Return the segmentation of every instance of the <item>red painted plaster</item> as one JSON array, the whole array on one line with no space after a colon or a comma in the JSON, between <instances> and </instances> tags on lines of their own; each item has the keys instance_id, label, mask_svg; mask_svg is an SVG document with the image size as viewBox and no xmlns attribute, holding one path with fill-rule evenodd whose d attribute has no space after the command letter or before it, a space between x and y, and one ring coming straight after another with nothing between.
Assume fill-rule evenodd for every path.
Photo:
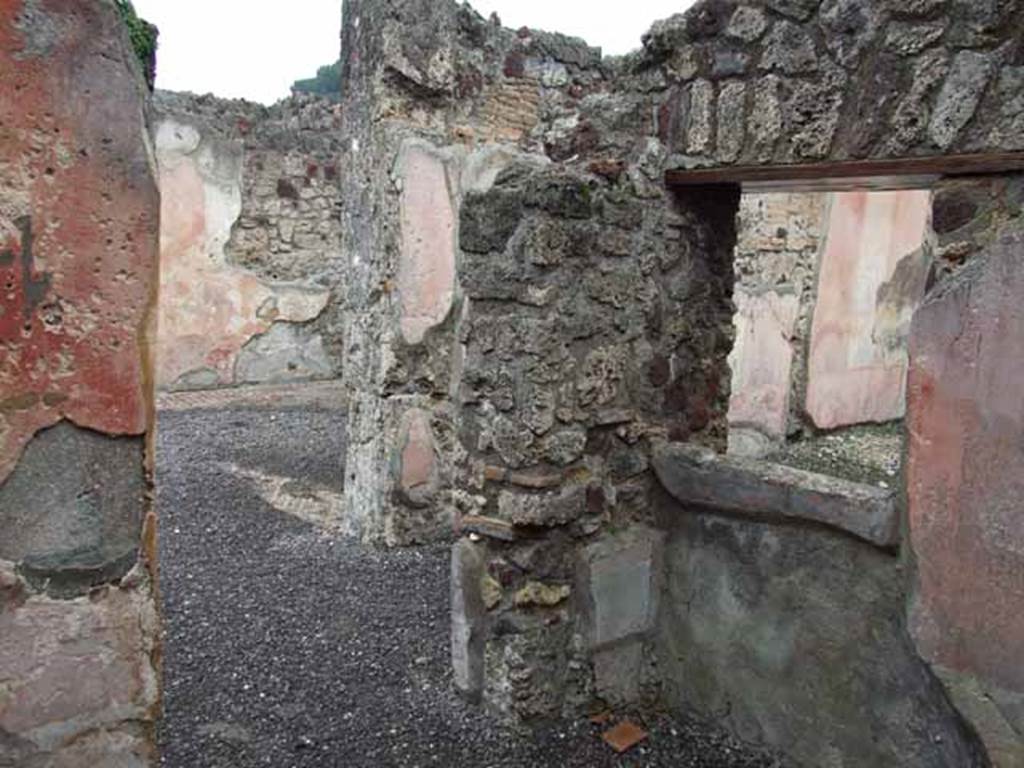
<instances>
[{"instance_id":1,"label":"red painted plaster","mask_svg":"<svg viewBox=\"0 0 1024 768\"><path fill-rule=\"evenodd\" d=\"M109 4L76 0L37 0L35 15L25 14L22 0L1 0L0 5L0 347L0 482L8 475L24 446L38 430L67 418L81 426L112 434L143 434L149 422L147 322L155 300L159 200L151 158L140 139L144 129L141 86L125 64L132 55L118 26L120 22Z\"/></svg>"},{"instance_id":2,"label":"red painted plaster","mask_svg":"<svg viewBox=\"0 0 1024 768\"><path fill-rule=\"evenodd\" d=\"M915 318L911 336L908 402L909 450L908 485L909 522L917 575L916 596L910 629L924 658L948 670L989 682L1009 691L1024 692L1024 419L1024 303L1024 273L1019 266L1024 249L1024 232L1006 232L984 253L975 256L980 273L922 307Z\"/></svg>"}]
</instances>

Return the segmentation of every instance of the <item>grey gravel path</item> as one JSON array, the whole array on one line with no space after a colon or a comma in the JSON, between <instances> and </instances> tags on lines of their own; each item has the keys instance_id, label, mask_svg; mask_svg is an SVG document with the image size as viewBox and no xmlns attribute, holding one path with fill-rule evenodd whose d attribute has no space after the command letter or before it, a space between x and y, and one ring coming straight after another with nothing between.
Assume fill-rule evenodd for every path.
<instances>
[{"instance_id":1,"label":"grey gravel path","mask_svg":"<svg viewBox=\"0 0 1024 768\"><path fill-rule=\"evenodd\" d=\"M720 768L767 768L776 762L746 751L718 733L662 717L649 717L650 740L624 757L615 757L599 739L599 730L585 719L535 734L514 733L452 694L448 664L448 548L378 552L343 541L269 503L266 489L254 477L290 478L288 492L298 498L336 491L341 481L344 423L338 412L311 407L274 410L243 408L162 412L159 423L157 467L162 596L165 619L165 716L159 731L165 768L456 766L664 766Z\"/></svg>"}]
</instances>

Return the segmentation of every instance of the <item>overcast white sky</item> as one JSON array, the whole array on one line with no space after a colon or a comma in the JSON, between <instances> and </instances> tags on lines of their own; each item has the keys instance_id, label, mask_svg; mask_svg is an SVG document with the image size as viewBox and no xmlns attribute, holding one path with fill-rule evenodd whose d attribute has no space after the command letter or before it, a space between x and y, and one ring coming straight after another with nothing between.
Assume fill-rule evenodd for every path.
<instances>
[{"instance_id":1,"label":"overcast white sky","mask_svg":"<svg viewBox=\"0 0 1024 768\"><path fill-rule=\"evenodd\" d=\"M139 14L161 28L157 86L164 89L195 91L270 103L287 95L292 81L313 75L319 66L338 60L342 0L163 0L133 0ZM582 37L608 54L624 53L640 46L640 38L653 21L687 9L694 0L635 0L627 3L596 0L477 0L471 4L485 16L496 10L505 26L516 28L524 26L561 32Z\"/></svg>"}]
</instances>

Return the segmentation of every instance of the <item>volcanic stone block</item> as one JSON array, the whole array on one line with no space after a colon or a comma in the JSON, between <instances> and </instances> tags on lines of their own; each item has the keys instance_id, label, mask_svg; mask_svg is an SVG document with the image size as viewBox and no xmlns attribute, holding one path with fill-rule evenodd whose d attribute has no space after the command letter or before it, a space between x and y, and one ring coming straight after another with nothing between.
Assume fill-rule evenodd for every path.
<instances>
[{"instance_id":1,"label":"volcanic stone block","mask_svg":"<svg viewBox=\"0 0 1024 768\"><path fill-rule=\"evenodd\" d=\"M833 526L881 547L895 547L899 542L899 516L894 491L759 461L720 457L708 449L687 444L664 444L655 449L652 463L659 480L672 496L685 504L778 520L803 520Z\"/></svg>"},{"instance_id":2,"label":"volcanic stone block","mask_svg":"<svg viewBox=\"0 0 1024 768\"><path fill-rule=\"evenodd\" d=\"M484 671L484 619L486 612L481 586L485 572L484 555L481 547L464 538L453 545L451 565L451 652L455 687L464 694L475 699L482 695Z\"/></svg>"},{"instance_id":3,"label":"volcanic stone block","mask_svg":"<svg viewBox=\"0 0 1024 768\"><path fill-rule=\"evenodd\" d=\"M510 491L501 491L498 502L500 517L518 526L556 527L573 522L583 515L586 507L586 488L582 486L570 486L556 492L546 493L525 493Z\"/></svg>"},{"instance_id":4,"label":"volcanic stone block","mask_svg":"<svg viewBox=\"0 0 1024 768\"><path fill-rule=\"evenodd\" d=\"M582 553L578 568L578 574L588 640L591 648L600 649L626 639L640 636L652 629L658 612L661 583L663 534L644 527L637 527L620 534L607 537L587 547Z\"/></svg>"},{"instance_id":5,"label":"volcanic stone block","mask_svg":"<svg viewBox=\"0 0 1024 768\"><path fill-rule=\"evenodd\" d=\"M961 51L955 58L950 72L939 94L938 100L929 125L929 132L932 139L943 150L953 145L963 129L974 116L988 82L994 70L994 61L992 55L970 51Z\"/></svg>"},{"instance_id":6,"label":"volcanic stone block","mask_svg":"<svg viewBox=\"0 0 1024 768\"><path fill-rule=\"evenodd\" d=\"M24 453L14 472L0 488L0 558L20 563L28 579L59 595L75 594L95 584L120 578L135 564L140 541L145 492L142 438L113 438L85 430L65 422L37 434Z\"/></svg>"}]
</instances>

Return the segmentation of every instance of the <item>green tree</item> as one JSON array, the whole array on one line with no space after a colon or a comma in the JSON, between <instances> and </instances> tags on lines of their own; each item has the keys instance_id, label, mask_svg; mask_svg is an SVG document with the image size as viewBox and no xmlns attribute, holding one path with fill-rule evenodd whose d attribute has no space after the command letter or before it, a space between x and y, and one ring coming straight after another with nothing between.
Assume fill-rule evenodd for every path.
<instances>
[{"instance_id":1,"label":"green tree","mask_svg":"<svg viewBox=\"0 0 1024 768\"><path fill-rule=\"evenodd\" d=\"M143 69L148 88L152 91L155 85L156 67L156 55L159 31L156 26L138 17L131 0L113 0L128 30L131 43Z\"/></svg>"},{"instance_id":2,"label":"green tree","mask_svg":"<svg viewBox=\"0 0 1024 768\"><path fill-rule=\"evenodd\" d=\"M292 91L297 92L317 94L336 100L340 100L341 84L341 61L318 68L316 76L312 78L297 80L292 84Z\"/></svg>"}]
</instances>

